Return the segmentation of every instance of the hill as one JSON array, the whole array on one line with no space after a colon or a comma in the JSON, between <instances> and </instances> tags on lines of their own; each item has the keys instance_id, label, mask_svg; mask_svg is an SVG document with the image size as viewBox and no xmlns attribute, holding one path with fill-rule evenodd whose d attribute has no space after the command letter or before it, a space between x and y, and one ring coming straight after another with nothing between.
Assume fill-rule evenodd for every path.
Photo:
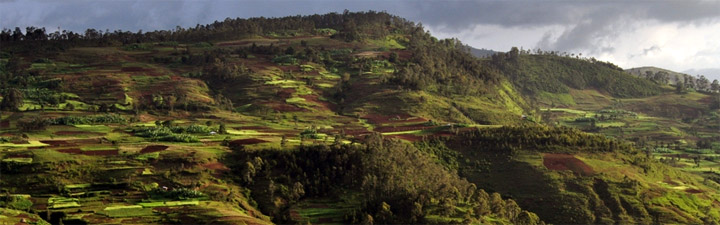
<instances>
[{"instance_id":1,"label":"hill","mask_svg":"<svg viewBox=\"0 0 720 225\"><path fill-rule=\"evenodd\" d=\"M685 77L690 76L690 75L669 70L656 67L638 67L636 68L626 69L625 71L636 76L647 79L652 80L660 80L667 79L667 83L673 85L680 81L684 81ZM655 74L659 74L657 79Z\"/></svg>"},{"instance_id":2,"label":"hill","mask_svg":"<svg viewBox=\"0 0 720 225\"><path fill-rule=\"evenodd\" d=\"M720 124L712 93L676 93L664 86L630 75L609 62L514 50L482 59L473 56L467 46L455 39L437 40L417 24L389 14L371 11L274 18L232 19L192 28L142 33L88 31L82 34L63 32L48 34L39 29L22 34L0 31L2 46L0 57L0 154L3 171L2 190L16 197L3 198L0 207L35 212L49 223L211 223L234 224L305 223L484 223L509 224L574 223L708 223L720 220L716 205L720 178L714 171L718 134L713 132Z\"/></svg>"},{"instance_id":3,"label":"hill","mask_svg":"<svg viewBox=\"0 0 720 225\"><path fill-rule=\"evenodd\" d=\"M661 93L660 87L646 80L637 78L632 76L613 64L592 59L582 59L564 56L559 56L551 53L539 54L520 54L517 49L513 49L510 53L494 55L492 62L525 93L531 96L541 96L546 93L553 94L567 94L572 89L580 90L593 89L610 96L622 98L651 96Z\"/></svg>"}]
</instances>

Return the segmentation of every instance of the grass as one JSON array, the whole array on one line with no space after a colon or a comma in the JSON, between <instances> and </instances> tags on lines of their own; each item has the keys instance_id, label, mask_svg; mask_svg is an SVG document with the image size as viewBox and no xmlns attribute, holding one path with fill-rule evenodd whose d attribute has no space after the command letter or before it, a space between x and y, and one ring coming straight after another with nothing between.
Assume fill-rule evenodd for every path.
<instances>
[{"instance_id":1,"label":"grass","mask_svg":"<svg viewBox=\"0 0 720 225\"><path fill-rule=\"evenodd\" d=\"M50 145L34 140L30 140L27 144L23 144L5 143L0 143L0 147L23 148L32 147L39 147L48 146Z\"/></svg>"},{"instance_id":2,"label":"grass","mask_svg":"<svg viewBox=\"0 0 720 225\"><path fill-rule=\"evenodd\" d=\"M183 206L188 206L199 205L200 202L197 200L188 200L186 201L166 201L148 202L144 202L138 203L139 206L146 207L159 207L166 206L164 207Z\"/></svg>"},{"instance_id":3,"label":"grass","mask_svg":"<svg viewBox=\"0 0 720 225\"><path fill-rule=\"evenodd\" d=\"M298 103L303 102L303 104L306 100L304 98L298 97L292 97L294 98L289 98L285 100L288 103Z\"/></svg>"},{"instance_id":4,"label":"grass","mask_svg":"<svg viewBox=\"0 0 720 225\"><path fill-rule=\"evenodd\" d=\"M228 134L244 136L262 136L279 135L275 133L269 133L261 132L253 130L248 130L242 129L244 130L227 129Z\"/></svg>"},{"instance_id":5,"label":"grass","mask_svg":"<svg viewBox=\"0 0 720 225\"><path fill-rule=\"evenodd\" d=\"M57 197L50 197L48 200L48 208L52 209L73 208L81 207L82 206L78 203L80 199L75 198Z\"/></svg>"},{"instance_id":6,"label":"grass","mask_svg":"<svg viewBox=\"0 0 720 225\"><path fill-rule=\"evenodd\" d=\"M5 158L7 159L3 159L2 162L11 162L20 163L29 164L33 162L33 159L31 158Z\"/></svg>"},{"instance_id":7,"label":"grass","mask_svg":"<svg viewBox=\"0 0 720 225\"><path fill-rule=\"evenodd\" d=\"M97 213L99 214L114 218L137 217L154 215L152 208L145 208L139 205L133 205L129 206L110 206Z\"/></svg>"}]
</instances>

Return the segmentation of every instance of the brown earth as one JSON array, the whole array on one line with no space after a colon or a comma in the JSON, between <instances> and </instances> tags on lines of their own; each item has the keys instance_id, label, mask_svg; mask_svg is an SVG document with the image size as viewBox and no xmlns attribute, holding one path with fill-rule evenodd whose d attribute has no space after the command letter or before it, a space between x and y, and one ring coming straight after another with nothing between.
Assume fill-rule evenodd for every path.
<instances>
[{"instance_id":1,"label":"brown earth","mask_svg":"<svg viewBox=\"0 0 720 225\"><path fill-rule=\"evenodd\" d=\"M146 153L150 153L162 151L166 150L168 147L169 146L159 145L150 145L145 147L139 152L142 154Z\"/></svg>"},{"instance_id":2,"label":"brown earth","mask_svg":"<svg viewBox=\"0 0 720 225\"><path fill-rule=\"evenodd\" d=\"M319 100L318 96L316 95L302 95L298 96L303 98L308 102L310 102L314 103L318 105L317 109L324 111L334 111L338 108L335 104L325 101Z\"/></svg>"},{"instance_id":3,"label":"brown earth","mask_svg":"<svg viewBox=\"0 0 720 225\"><path fill-rule=\"evenodd\" d=\"M119 153L120 152L116 149L114 150L99 150L87 151L83 151L82 154L92 156L101 156L118 155Z\"/></svg>"},{"instance_id":4,"label":"brown earth","mask_svg":"<svg viewBox=\"0 0 720 225\"><path fill-rule=\"evenodd\" d=\"M151 68L135 67L124 67L120 70L123 72L149 72L155 70Z\"/></svg>"},{"instance_id":5,"label":"brown earth","mask_svg":"<svg viewBox=\"0 0 720 225\"><path fill-rule=\"evenodd\" d=\"M229 143L231 146L236 145L247 145L263 143L270 142L265 140L254 138L250 138L248 139L240 139L232 141Z\"/></svg>"},{"instance_id":6,"label":"brown earth","mask_svg":"<svg viewBox=\"0 0 720 225\"><path fill-rule=\"evenodd\" d=\"M580 160L569 154L563 154L547 153L543 155L543 165L547 168L551 170L570 170L576 173L586 176L592 175L596 172L589 166Z\"/></svg>"},{"instance_id":7,"label":"brown earth","mask_svg":"<svg viewBox=\"0 0 720 225\"><path fill-rule=\"evenodd\" d=\"M201 166L208 169L219 171L229 171L230 169L222 163L220 162L209 162L211 163L202 164Z\"/></svg>"},{"instance_id":8,"label":"brown earth","mask_svg":"<svg viewBox=\"0 0 720 225\"><path fill-rule=\"evenodd\" d=\"M283 98L283 99L287 98L291 98L293 93L297 92L296 91L296 89L292 88L284 88L277 92L277 97Z\"/></svg>"},{"instance_id":9,"label":"brown earth","mask_svg":"<svg viewBox=\"0 0 720 225\"><path fill-rule=\"evenodd\" d=\"M60 149L56 150L56 151L64 153L78 154L82 154L82 150L78 148L69 148L67 149Z\"/></svg>"}]
</instances>

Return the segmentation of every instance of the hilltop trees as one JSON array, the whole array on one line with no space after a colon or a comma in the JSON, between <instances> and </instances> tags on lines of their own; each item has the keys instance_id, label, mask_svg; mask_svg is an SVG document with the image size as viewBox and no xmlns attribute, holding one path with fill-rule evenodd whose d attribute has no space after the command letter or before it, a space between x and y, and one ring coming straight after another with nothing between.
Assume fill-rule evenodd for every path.
<instances>
[{"instance_id":1,"label":"hilltop trees","mask_svg":"<svg viewBox=\"0 0 720 225\"><path fill-rule=\"evenodd\" d=\"M235 18L229 18L206 25L199 24L194 27L185 28L179 27L173 30L161 30L149 32L140 31L136 32L118 30L114 31L89 29L82 33L77 33L65 30L47 34L45 28L28 27L24 33L19 27L14 30L4 29L0 32L0 42L11 43L48 40L52 43L61 43L71 45L107 45L133 44L149 42L165 42L169 41L184 42L207 42L225 40L244 36L263 35L273 33L290 35L288 31L322 34L328 34L327 30L342 30L338 37L349 41L358 40L363 36L374 38L383 37L389 33L393 28L404 29L414 26L414 24L399 17L383 12L372 11L362 12L352 12L346 11L342 14L332 13L322 15L292 16L277 18L251 18L247 19Z\"/></svg>"}]
</instances>

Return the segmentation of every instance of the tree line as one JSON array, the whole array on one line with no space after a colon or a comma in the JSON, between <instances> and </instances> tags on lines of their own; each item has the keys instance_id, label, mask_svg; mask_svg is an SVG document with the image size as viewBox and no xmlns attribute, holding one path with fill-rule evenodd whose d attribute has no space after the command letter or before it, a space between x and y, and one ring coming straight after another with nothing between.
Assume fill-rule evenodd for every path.
<instances>
[{"instance_id":1,"label":"tree line","mask_svg":"<svg viewBox=\"0 0 720 225\"><path fill-rule=\"evenodd\" d=\"M465 218L466 222L486 222L483 218L492 217L516 224L533 224L542 223L535 214L520 209L512 199L503 199L498 193L488 193L465 180L436 162L427 154L408 144L395 140L383 139L379 133L368 136L363 145L325 145L303 146L293 150L278 150L236 151L228 156L227 160L234 173L238 175L236 181L251 188L253 196L262 210L275 218L279 222L287 222L288 206L304 198L319 197L350 191L361 192L363 196L358 208L346 216L348 223L427 223L426 216L430 214ZM471 210L464 212L456 210L456 206L468 206Z\"/></svg>"}]
</instances>

